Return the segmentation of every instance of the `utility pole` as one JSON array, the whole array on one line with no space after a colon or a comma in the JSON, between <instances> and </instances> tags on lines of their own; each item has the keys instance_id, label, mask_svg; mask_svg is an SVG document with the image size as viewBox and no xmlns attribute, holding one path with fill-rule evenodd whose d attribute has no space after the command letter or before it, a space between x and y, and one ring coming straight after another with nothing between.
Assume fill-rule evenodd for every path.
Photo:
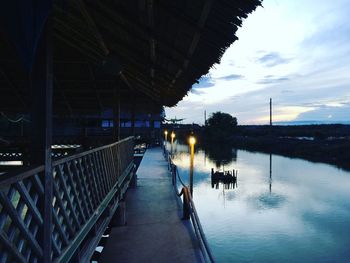
<instances>
[{"instance_id":1,"label":"utility pole","mask_svg":"<svg viewBox=\"0 0 350 263\"><path fill-rule=\"evenodd\" d=\"M206 125L206 110L204 110L204 125Z\"/></svg>"},{"instance_id":2,"label":"utility pole","mask_svg":"<svg viewBox=\"0 0 350 263\"><path fill-rule=\"evenodd\" d=\"M272 98L270 98L270 126L272 126Z\"/></svg>"}]
</instances>

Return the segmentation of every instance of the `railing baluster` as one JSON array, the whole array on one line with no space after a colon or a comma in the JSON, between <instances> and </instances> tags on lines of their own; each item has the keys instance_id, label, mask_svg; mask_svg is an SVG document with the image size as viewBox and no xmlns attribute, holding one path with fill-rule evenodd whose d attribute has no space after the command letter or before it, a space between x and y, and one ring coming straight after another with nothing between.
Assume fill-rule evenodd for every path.
<instances>
[{"instance_id":1,"label":"railing baluster","mask_svg":"<svg viewBox=\"0 0 350 263\"><path fill-rule=\"evenodd\" d=\"M105 178L108 186L108 190L110 190L112 187L112 183L109 175L110 175L106 158L104 149L102 152L101 150L101 154L100 152L102 158L101 159L102 165L104 172Z\"/></svg>"},{"instance_id":2,"label":"railing baluster","mask_svg":"<svg viewBox=\"0 0 350 263\"><path fill-rule=\"evenodd\" d=\"M62 173L62 167L61 165L57 165L59 166L55 167L57 175L57 177L59 181L62 186L63 193L68 206L73 216L73 220L76 226L76 228L79 228L81 223L76 212L72 202L71 197L68 192L68 187L65 180L64 179Z\"/></svg>"},{"instance_id":3,"label":"railing baluster","mask_svg":"<svg viewBox=\"0 0 350 263\"><path fill-rule=\"evenodd\" d=\"M78 208L79 214L80 212L80 217L82 221L82 223L85 223L87 219L83 210L82 203L81 205L82 201L79 198L78 190L77 189L73 179L73 173L71 170L70 166L71 162L68 162L64 164L65 172L66 175L68 180L67 181L67 182L70 187L74 197L75 203Z\"/></svg>"},{"instance_id":4,"label":"railing baluster","mask_svg":"<svg viewBox=\"0 0 350 263\"><path fill-rule=\"evenodd\" d=\"M72 168L74 177L79 195L81 201L85 209L85 214L86 218L89 218L91 214L91 212L89 209L89 207L86 194L85 193L80 180L80 175L78 170L76 166L76 160L73 160L71 163Z\"/></svg>"},{"instance_id":5,"label":"railing baluster","mask_svg":"<svg viewBox=\"0 0 350 263\"><path fill-rule=\"evenodd\" d=\"M96 153L93 153L91 156L92 161L93 161L95 173L95 177L98 182L99 185L101 190L101 199L102 201L104 197L107 192L107 188L105 184L102 176L101 175L101 170Z\"/></svg>"},{"instance_id":6,"label":"railing baluster","mask_svg":"<svg viewBox=\"0 0 350 263\"><path fill-rule=\"evenodd\" d=\"M108 181L106 179L105 173L103 167L103 165L101 161L101 156L99 151L97 154L96 152L96 160L98 164L99 168L99 179L100 177L102 181L105 188L105 192L107 193L109 192L109 188Z\"/></svg>"},{"instance_id":7,"label":"railing baluster","mask_svg":"<svg viewBox=\"0 0 350 263\"><path fill-rule=\"evenodd\" d=\"M24 223L13 206L3 193L0 192L0 201L3 206L7 211L12 221L12 222L16 223L16 224L18 228L26 239L28 243L38 256L41 257L43 256L43 252L37 241L30 232L28 232Z\"/></svg>"},{"instance_id":8,"label":"railing baluster","mask_svg":"<svg viewBox=\"0 0 350 263\"><path fill-rule=\"evenodd\" d=\"M98 152L97 155L99 164L100 164L101 173L101 177L102 177L104 182L106 186L106 192L109 192L111 187L110 183L109 185L109 180L108 180L106 171L105 167L106 168L103 160L103 156L102 152Z\"/></svg>"},{"instance_id":9,"label":"railing baluster","mask_svg":"<svg viewBox=\"0 0 350 263\"><path fill-rule=\"evenodd\" d=\"M77 162L76 166L79 173L78 180L76 181L80 182L80 184L85 194L85 199L87 203L90 210L89 215L91 215L94 211L94 203L93 199L92 194L88 186L90 185L87 183L85 170L81 163L82 159L80 157L77 161Z\"/></svg>"},{"instance_id":10,"label":"railing baluster","mask_svg":"<svg viewBox=\"0 0 350 263\"><path fill-rule=\"evenodd\" d=\"M89 162L90 166L89 164L90 171L94 184L96 188L96 193L98 197L98 202L99 204L102 200L104 195L103 194L102 186L100 183L98 175L97 177L96 167L93 159L91 155L88 155L87 158L88 159L87 162Z\"/></svg>"},{"instance_id":11,"label":"railing baluster","mask_svg":"<svg viewBox=\"0 0 350 263\"><path fill-rule=\"evenodd\" d=\"M1 243L4 247L1 249L6 249L8 253L9 252L14 257L16 261L25 263L27 262L25 258L22 255L7 237L5 233L4 233L2 229L0 229L0 239Z\"/></svg>"},{"instance_id":12,"label":"railing baluster","mask_svg":"<svg viewBox=\"0 0 350 263\"><path fill-rule=\"evenodd\" d=\"M113 186L117 181L117 173L116 166L113 153L113 147L112 147L107 150L109 150L108 155L110 156L109 159L111 163L112 172L111 177L113 181Z\"/></svg>"},{"instance_id":13,"label":"railing baluster","mask_svg":"<svg viewBox=\"0 0 350 263\"><path fill-rule=\"evenodd\" d=\"M65 246L69 244L69 241L67 236L64 230L63 229L61 224L58 219L57 215L57 211L53 211L53 221L56 228L59 234L64 245Z\"/></svg>"},{"instance_id":14,"label":"railing baluster","mask_svg":"<svg viewBox=\"0 0 350 263\"><path fill-rule=\"evenodd\" d=\"M97 187L93 179L89 165L86 161L86 156L85 156L83 157L82 157L80 165L81 165L83 169L83 173L85 176L83 177L88 189L89 189L90 195L92 202L93 206L93 210L97 208L99 203L97 191Z\"/></svg>"},{"instance_id":15,"label":"railing baluster","mask_svg":"<svg viewBox=\"0 0 350 263\"><path fill-rule=\"evenodd\" d=\"M54 196L56 197L56 201L58 202L59 209L60 207L59 213L61 213L66 222L66 225L68 229L70 236L74 236L75 232L75 230L73 226L70 218L67 212L67 210L61 198L60 193L57 186L56 182L53 182L53 188Z\"/></svg>"},{"instance_id":16,"label":"railing baluster","mask_svg":"<svg viewBox=\"0 0 350 263\"><path fill-rule=\"evenodd\" d=\"M41 225L43 222L43 218L42 218L40 213L35 204L28 193L26 188L23 184L23 182L17 182L19 183L15 183L14 185L17 190L21 195L21 199L22 197L26 205L30 211L36 221Z\"/></svg>"}]
</instances>

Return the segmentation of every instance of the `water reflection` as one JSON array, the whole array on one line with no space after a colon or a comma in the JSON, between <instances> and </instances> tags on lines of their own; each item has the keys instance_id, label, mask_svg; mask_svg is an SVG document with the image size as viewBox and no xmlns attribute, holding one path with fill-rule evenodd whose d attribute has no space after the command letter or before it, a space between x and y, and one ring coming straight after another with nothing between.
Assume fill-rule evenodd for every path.
<instances>
[{"instance_id":1,"label":"water reflection","mask_svg":"<svg viewBox=\"0 0 350 263\"><path fill-rule=\"evenodd\" d=\"M219 189L220 182L222 184L224 189L234 189L236 186L237 188L237 171L234 170L230 171L221 171L223 172L218 171L214 172L214 170L212 167L211 174L211 182L212 188Z\"/></svg>"},{"instance_id":2,"label":"water reflection","mask_svg":"<svg viewBox=\"0 0 350 263\"><path fill-rule=\"evenodd\" d=\"M233 158L229 161L225 158L219 158L220 162L225 165L225 171L234 169L240 171L236 182L240 187L225 189L223 185L222 191L216 191L216 184L212 189L211 168L216 167L218 158L212 158L213 154L207 150L197 149L195 155L193 181L194 200L205 232L218 262L348 262L350 257L350 237L348 227L350 220L350 173L325 164L317 164L298 159L292 159L274 155L248 152L242 150L232 151ZM178 143L176 147L175 160L182 178L188 181L190 160L188 146Z\"/></svg>"},{"instance_id":3,"label":"water reflection","mask_svg":"<svg viewBox=\"0 0 350 263\"><path fill-rule=\"evenodd\" d=\"M215 164L216 168L220 168L220 167L228 164L237 159L237 150L232 148L233 147L229 144L211 144L203 146L205 153L211 161L215 162Z\"/></svg>"}]
</instances>

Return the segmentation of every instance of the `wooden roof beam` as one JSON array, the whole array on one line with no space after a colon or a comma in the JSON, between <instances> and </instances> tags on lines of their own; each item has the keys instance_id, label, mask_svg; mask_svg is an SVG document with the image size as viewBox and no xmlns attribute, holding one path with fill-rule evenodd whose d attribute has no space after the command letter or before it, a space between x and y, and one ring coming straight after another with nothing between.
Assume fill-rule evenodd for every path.
<instances>
[{"instance_id":1,"label":"wooden roof beam","mask_svg":"<svg viewBox=\"0 0 350 263\"><path fill-rule=\"evenodd\" d=\"M102 1L89 1L102 12L104 17L107 17L113 20L114 23L118 25L119 29L121 28L129 34L139 39L140 39L139 34L147 36L147 38L152 37L157 42L155 43L161 44L172 50L175 54L183 59L187 59L187 55L182 51L178 49L171 43L163 39L154 32L150 32L150 30L145 26L131 19L122 12L122 10L115 8L116 9L111 9L105 5ZM122 24L119 20L125 21ZM129 29L131 25L132 29ZM157 7L158 5L160 3L157 3ZM98 12L94 13L97 14Z\"/></svg>"},{"instance_id":2,"label":"wooden roof beam","mask_svg":"<svg viewBox=\"0 0 350 263\"><path fill-rule=\"evenodd\" d=\"M69 40L74 40L78 42L83 46L91 46L95 51L99 53L103 56L105 56L110 52L100 42L96 37L95 31L89 27L86 26L86 21L82 20L68 12L56 6L55 11L56 15L54 17L55 24L54 25L55 30L60 30L63 34Z\"/></svg>"},{"instance_id":3,"label":"wooden roof beam","mask_svg":"<svg viewBox=\"0 0 350 263\"><path fill-rule=\"evenodd\" d=\"M170 87L172 87L183 72L185 71L189 64L191 58L197 46L200 39L202 29L204 28L207 19L212 5L213 0L206 0L203 7L200 17L197 23L199 30L196 30L189 48L187 53L187 57L190 59L185 60L181 70L180 68L175 77L172 81L170 85Z\"/></svg>"},{"instance_id":4,"label":"wooden roof beam","mask_svg":"<svg viewBox=\"0 0 350 263\"><path fill-rule=\"evenodd\" d=\"M101 34L98 29L94 21L87 10L85 3L81 0L75 0L74 2L77 6L83 16L89 27L93 30L95 38L97 39L101 47L101 49L105 52L105 56L109 54L109 51L103 39Z\"/></svg>"},{"instance_id":5,"label":"wooden roof beam","mask_svg":"<svg viewBox=\"0 0 350 263\"><path fill-rule=\"evenodd\" d=\"M154 92L151 91L143 86L138 85L138 92L139 90L142 94L143 93L151 98L159 99L159 95ZM127 85L131 90L135 91L135 89L130 83L129 78L125 75L129 73L120 73L121 78ZM129 75L136 80L140 81L137 77L133 76Z\"/></svg>"},{"instance_id":6,"label":"wooden roof beam","mask_svg":"<svg viewBox=\"0 0 350 263\"><path fill-rule=\"evenodd\" d=\"M151 33L155 33L154 32L154 11L153 7L154 5L154 1L152 0L147 0L147 4L148 22ZM154 37L151 35L150 39L149 37L150 47L150 57L152 64L153 65L156 63L156 50L155 52L156 46L155 48L156 44ZM153 66L152 67L150 69L151 81L151 85L153 88L154 84L154 80L155 70Z\"/></svg>"},{"instance_id":7,"label":"wooden roof beam","mask_svg":"<svg viewBox=\"0 0 350 263\"><path fill-rule=\"evenodd\" d=\"M15 94L15 95L24 108L27 108L27 105L26 104L20 95L20 94L17 87L16 86L8 77L5 73L2 68L0 68L0 72L3 76L6 81L11 88L12 90Z\"/></svg>"},{"instance_id":8,"label":"wooden roof beam","mask_svg":"<svg viewBox=\"0 0 350 263\"><path fill-rule=\"evenodd\" d=\"M171 74L165 69L160 67L160 65L156 65L156 43L160 43L154 39L154 41L151 45L151 53L150 57L154 51L154 62L150 61L150 58L146 56L141 52L135 48L134 48L128 43L125 40L116 38L114 37L115 33L115 28L121 26L115 22L110 18L97 13L96 16L98 18L101 26L107 30L112 36L115 40L111 45L111 49L119 50L119 56L126 56L128 60L132 57L135 61L135 57L136 58L143 61L143 64L147 65L148 68L152 68L156 71L159 71L162 75ZM157 52L157 57L162 57L168 60L177 67L181 67L183 64L176 61L166 53L162 52ZM140 39L135 32L127 32L134 37ZM132 49L132 51L129 50Z\"/></svg>"}]
</instances>

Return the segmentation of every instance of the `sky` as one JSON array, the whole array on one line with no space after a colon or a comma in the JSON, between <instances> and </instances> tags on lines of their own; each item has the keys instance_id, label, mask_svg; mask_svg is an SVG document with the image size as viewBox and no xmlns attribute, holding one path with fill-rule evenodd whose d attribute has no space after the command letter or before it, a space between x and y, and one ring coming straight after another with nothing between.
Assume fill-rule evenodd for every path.
<instances>
[{"instance_id":1,"label":"sky","mask_svg":"<svg viewBox=\"0 0 350 263\"><path fill-rule=\"evenodd\" d=\"M267 124L269 120L269 98L273 99L273 121L277 122L286 121L320 121L335 122L350 121L350 0L264 0L263 5L244 20L243 25L237 32L238 40L229 47L222 58L220 63L213 66L207 75L201 77L199 84L193 85L192 89L185 98L174 107L166 109L166 117L171 118L185 118L184 123L204 123L204 109L207 113L208 118L212 112L220 111L229 113L237 118L239 124Z\"/></svg>"}]
</instances>

